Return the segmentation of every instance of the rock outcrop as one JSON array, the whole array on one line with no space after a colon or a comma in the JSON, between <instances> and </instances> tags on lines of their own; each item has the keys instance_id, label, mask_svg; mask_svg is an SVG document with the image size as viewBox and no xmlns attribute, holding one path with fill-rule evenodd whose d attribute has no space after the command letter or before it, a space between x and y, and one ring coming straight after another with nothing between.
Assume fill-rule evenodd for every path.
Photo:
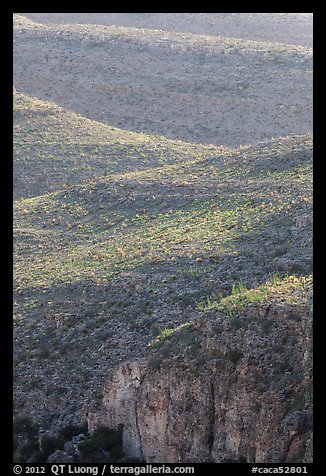
<instances>
[{"instance_id":1,"label":"rock outcrop","mask_svg":"<svg viewBox=\"0 0 326 476\"><path fill-rule=\"evenodd\" d=\"M312 462L312 359L311 338L312 322L307 306L274 303L264 306L260 304L251 304L238 318L229 319L221 316L198 320L195 324L183 327L166 338L158 339L149 358L122 364L107 381L102 402L96 407L88 405L86 411L90 432L102 425L113 428L120 424L124 424L123 445L125 453L132 459L158 463L233 462Z\"/></svg>"}]
</instances>

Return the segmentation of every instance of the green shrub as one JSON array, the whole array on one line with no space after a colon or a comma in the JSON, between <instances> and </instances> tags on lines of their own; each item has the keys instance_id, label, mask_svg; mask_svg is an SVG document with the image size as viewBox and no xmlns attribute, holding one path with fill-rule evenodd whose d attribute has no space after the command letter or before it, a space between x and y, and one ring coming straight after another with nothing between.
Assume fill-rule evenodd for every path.
<instances>
[{"instance_id":1,"label":"green shrub","mask_svg":"<svg viewBox=\"0 0 326 476\"><path fill-rule=\"evenodd\" d=\"M162 332L162 336L166 338L171 336L174 332L174 329L172 328L164 328Z\"/></svg>"},{"instance_id":2,"label":"green shrub","mask_svg":"<svg viewBox=\"0 0 326 476\"><path fill-rule=\"evenodd\" d=\"M26 462L27 459L35 452L39 450L39 445L38 440L37 438L33 438L33 439L27 442L27 443L20 447L19 451L21 460L21 462Z\"/></svg>"},{"instance_id":3,"label":"green shrub","mask_svg":"<svg viewBox=\"0 0 326 476\"><path fill-rule=\"evenodd\" d=\"M229 323L230 321L231 326L235 328L235 329L239 329L240 328L244 325L244 322L240 320L241 319L235 317L231 317Z\"/></svg>"},{"instance_id":4,"label":"green shrub","mask_svg":"<svg viewBox=\"0 0 326 476\"><path fill-rule=\"evenodd\" d=\"M149 361L148 362L149 367L155 370L158 370L160 367L162 363L162 358L163 357L154 355L155 356L150 357Z\"/></svg>"},{"instance_id":5,"label":"green shrub","mask_svg":"<svg viewBox=\"0 0 326 476\"><path fill-rule=\"evenodd\" d=\"M112 429L104 427L99 427L88 439L83 441L78 445L80 450L84 456L89 456L97 453L103 450L108 450L111 454L112 459L115 460L123 457L122 446L122 424L116 429Z\"/></svg>"},{"instance_id":6,"label":"green shrub","mask_svg":"<svg viewBox=\"0 0 326 476\"><path fill-rule=\"evenodd\" d=\"M41 440L42 452L43 457L46 459L53 453L58 450L62 450L65 441L62 435L56 436L52 436L44 435Z\"/></svg>"},{"instance_id":7,"label":"green shrub","mask_svg":"<svg viewBox=\"0 0 326 476\"><path fill-rule=\"evenodd\" d=\"M34 452L39 450L38 437L39 426L33 422L32 419L26 416L18 416L13 419L13 445L14 459L17 460L19 459L19 462L24 463Z\"/></svg>"},{"instance_id":8,"label":"green shrub","mask_svg":"<svg viewBox=\"0 0 326 476\"><path fill-rule=\"evenodd\" d=\"M70 424L65 427L62 428L59 432L60 435L67 441L71 440L73 436L81 434L85 434L88 432L88 428L87 423L84 424L80 426L71 424Z\"/></svg>"},{"instance_id":9,"label":"green shrub","mask_svg":"<svg viewBox=\"0 0 326 476\"><path fill-rule=\"evenodd\" d=\"M13 419L13 433L16 434L25 435L30 438L38 434L38 427L29 417L25 416L18 416Z\"/></svg>"},{"instance_id":10,"label":"green shrub","mask_svg":"<svg viewBox=\"0 0 326 476\"><path fill-rule=\"evenodd\" d=\"M287 361L282 362L279 366L279 368L282 373L287 372L285 371L291 372L293 371L293 367L290 363L290 362L286 360Z\"/></svg>"},{"instance_id":11,"label":"green shrub","mask_svg":"<svg viewBox=\"0 0 326 476\"><path fill-rule=\"evenodd\" d=\"M264 319L260 322L262 331L265 335L269 334L270 331L273 324L274 323L270 320Z\"/></svg>"},{"instance_id":12,"label":"green shrub","mask_svg":"<svg viewBox=\"0 0 326 476\"><path fill-rule=\"evenodd\" d=\"M237 283L233 283L232 286L231 294L234 295L240 294L246 289L245 285L241 282Z\"/></svg>"},{"instance_id":13,"label":"green shrub","mask_svg":"<svg viewBox=\"0 0 326 476\"><path fill-rule=\"evenodd\" d=\"M237 349L234 349L229 351L228 350L227 355L228 359L234 364L237 364L241 357L242 357L242 353Z\"/></svg>"},{"instance_id":14,"label":"green shrub","mask_svg":"<svg viewBox=\"0 0 326 476\"><path fill-rule=\"evenodd\" d=\"M111 449L110 451L112 462L117 461L123 458L124 456L124 454L120 445L117 445L112 448Z\"/></svg>"}]
</instances>

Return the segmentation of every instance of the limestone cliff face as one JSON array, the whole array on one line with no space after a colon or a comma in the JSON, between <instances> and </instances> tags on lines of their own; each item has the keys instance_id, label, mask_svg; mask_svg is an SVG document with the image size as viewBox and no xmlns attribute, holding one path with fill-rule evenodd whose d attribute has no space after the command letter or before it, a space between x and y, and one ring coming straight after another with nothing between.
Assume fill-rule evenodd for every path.
<instances>
[{"instance_id":1,"label":"limestone cliff face","mask_svg":"<svg viewBox=\"0 0 326 476\"><path fill-rule=\"evenodd\" d=\"M236 461L259 462L312 462L312 398L311 319L305 309L288 309L253 307L235 322L229 319L201 320L175 333L168 339L164 339L152 352L150 358L122 364L107 381L101 405L96 408L89 406L86 410L90 431L101 425L115 427L120 424L124 424L123 443L125 453L132 458L159 463L232 462Z\"/></svg>"}]
</instances>

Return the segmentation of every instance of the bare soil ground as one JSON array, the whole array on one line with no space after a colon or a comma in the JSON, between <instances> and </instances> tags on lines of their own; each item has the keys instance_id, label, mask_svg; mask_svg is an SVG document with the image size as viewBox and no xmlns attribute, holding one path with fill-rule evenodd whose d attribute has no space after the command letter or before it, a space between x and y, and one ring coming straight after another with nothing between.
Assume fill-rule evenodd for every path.
<instances>
[{"instance_id":1,"label":"bare soil ground","mask_svg":"<svg viewBox=\"0 0 326 476\"><path fill-rule=\"evenodd\" d=\"M178 32L191 33L206 35L214 35L228 37L299 45L312 47L312 13L188 13L59 13L25 13L22 14L36 22L65 24L70 23L105 25L112 25L130 27L155 29Z\"/></svg>"},{"instance_id":2,"label":"bare soil ground","mask_svg":"<svg viewBox=\"0 0 326 476\"><path fill-rule=\"evenodd\" d=\"M43 101L15 93L15 170L19 180L14 220L15 254L14 350L15 411L29 414L56 427L75 420L81 422L84 403L101 399L102 388L109 371L122 362L148 354L148 345L164 330L198 319L209 302L232 293L233 286L239 283L253 290L277 274L284 295L288 286L280 281L288 274L303 276L311 274L312 226L311 205L312 141L309 135L277 139L234 150L176 142L119 130L88 120Z\"/></svg>"},{"instance_id":3,"label":"bare soil ground","mask_svg":"<svg viewBox=\"0 0 326 476\"><path fill-rule=\"evenodd\" d=\"M85 404L100 402L108 373L125 361L149 355L153 344L185 324L219 315L237 320L246 304L269 305L275 295L279 305L295 315L297 303L311 309L312 237L312 83L311 14L30 14L14 16L14 274L14 379L15 415L26 415L53 432L69 423L82 423Z\"/></svg>"},{"instance_id":4,"label":"bare soil ground","mask_svg":"<svg viewBox=\"0 0 326 476\"><path fill-rule=\"evenodd\" d=\"M306 46L255 41L251 39L229 39L224 37L116 26L65 24L37 24L17 16L14 40L14 82L17 90L51 101L94 120L132 131L163 135L169 138L201 143L209 143L234 147L273 137L312 132L312 49ZM78 21L79 17L68 17L67 21ZM57 19L49 15L42 20ZM187 16L182 24L187 25Z\"/></svg>"}]
</instances>

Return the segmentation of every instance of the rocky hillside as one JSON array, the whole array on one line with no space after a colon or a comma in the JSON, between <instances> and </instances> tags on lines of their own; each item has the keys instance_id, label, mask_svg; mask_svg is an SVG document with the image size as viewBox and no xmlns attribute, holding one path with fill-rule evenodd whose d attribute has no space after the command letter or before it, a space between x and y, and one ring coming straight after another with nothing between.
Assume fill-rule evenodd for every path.
<instances>
[{"instance_id":1,"label":"rocky hillside","mask_svg":"<svg viewBox=\"0 0 326 476\"><path fill-rule=\"evenodd\" d=\"M36 22L44 23L71 24L77 23L82 24L109 25L163 30L206 35L213 35L236 38L251 39L266 42L273 42L302 45L312 47L312 13L182 13L50 13L23 13L24 16Z\"/></svg>"},{"instance_id":2,"label":"rocky hillside","mask_svg":"<svg viewBox=\"0 0 326 476\"><path fill-rule=\"evenodd\" d=\"M54 433L69 424L83 425L87 405L101 402L108 375L123 363L149 359L149 368L159 366L164 359L153 350L152 344L158 336L169 336L176 327L192 324L181 332L189 333L195 340L198 319L202 323L202 313L218 311L223 301L229 310L223 319L232 336L233 297L237 292L252 288L253 302L261 302L259 287L271 279L282 282L289 275L302 279L311 273L311 175L312 145L310 136L298 136L233 150L207 147L193 149L189 144L169 144L172 163L165 162L149 168L145 158L143 170L121 172L120 166L113 175L61 190L40 196L17 200L15 204L15 369L15 406L17 414L28 414ZM156 143L154 138L132 135L125 150L157 161L158 146L167 147L168 143ZM67 150L84 150L87 137L84 133L80 145L77 135L70 135L67 125ZM64 175L64 166L54 167L51 155L42 161L48 177ZM216 363L213 359L205 371L205 382L215 381ZM20 191L33 194L29 176L22 174ZM235 340L233 346L248 358L248 343ZM181 355L174 342L168 354L168 366L172 365L175 356ZM231 364L225 367L225 390L235 370ZM23 130L26 146L23 151L29 150L29 136L20 121L17 140ZM205 355L198 350L207 344L199 342L192 352L200 359ZM296 301L292 290L284 286L285 299ZM193 361L186 356L183 360L192 377ZM301 374L310 370L308 359L306 368L299 370L293 360L293 368ZM85 122L83 126L92 125L90 136L97 131L95 122ZM20 167L22 149L17 149L17 171ZM265 379L271 386L274 376L265 371ZM225 458L236 458L236 452L225 451ZM96 158L96 146L89 145L88 151ZM198 453L212 459L206 447ZM247 338L256 334L252 325L247 332ZM42 151L42 141L34 141L34 158L38 143ZM196 454L184 452L188 462ZM161 457L166 461L171 457L167 450ZM58 117L61 122L67 113L63 109ZM126 169L130 159L126 152L124 157ZM110 423L127 423L120 417ZM152 461L151 450L142 452ZM70 127L76 127L69 112ZM270 342L277 347L277 338L272 337ZM229 341L223 333L223 346ZM146 142L146 157L141 151ZM150 379L152 374L139 369ZM73 147L69 145L70 137L75 141ZM290 390L296 394L299 390L295 386ZM175 362L175 376L180 373ZM155 380L161 378L156 368ZM104 392L104 402L111 400ZM138 447L137 439L129 445ZM124 433L125 442L132 438ZM241 451L239 457L250 457ZM260 347L254 339L253 348ZM272 362L275 367L283 362ZM105 420L100 412L97 418Z\"/></svg>"},{"instance_id":3,"label":"rocky hillside","mask_svg":"<svg viewBox=\"0 0 326 476\"><path fill-rule=\"evenodd\" d=\"M240 292L209 305L203 317L166 330L150 344L151 351L149 357L120 365L107 380L102 403L86 410L89 427L93 431L99 424L114 427L123 424L123 447L128 456L149 462L268 462L277 463L312 462L312 352L311 279L291 277L259 288Z\"/></svg>"},{"instance_id":4,"label":"rocky hillside","mask_svg":"<svg viewBox=\"0 0 326 476\"><path fill-rule=\"evenodd\" d=\"M78 14L67 23L65 14L23 14L14 16L14 84L13 107L14 131L14 458L19 462L90 462L94 461L201 462L312 462L311 426L312 410L312 178L311 91L312 53L307 37L301 45L294 27L288 44L280 42L282 22L295 22L295 16L268 18L276 24L263 41L257 41L264 32L252 26L257 35L220 36L227 24L239 33L245 17L212 17L211 31L204 35L200 30L207 18L194 15L193 31L187 29L187 17L167 17L156 19L156 27L147 13L141 26L135 17L121 17L115 26L107 15L101 24L78 23ZM309 18L300 17L303 26Z\"/></svg>"},{"instance_id":5,"label":"rocky hillside","mask_svg":"<svg viewBox=\"0 0 326 476\"><path fill-rule=\"evenodd\" d=\"M17 15L14 22L14 69L15 85L18 90L45 100L55 101L58 105L100 122L132 131L159 135L194 143L209 143L231 147L253 143L272 137L312 132L312 47L253 40L110 25L68 24L41 24Z\"/></svg>"}]
</instances>

